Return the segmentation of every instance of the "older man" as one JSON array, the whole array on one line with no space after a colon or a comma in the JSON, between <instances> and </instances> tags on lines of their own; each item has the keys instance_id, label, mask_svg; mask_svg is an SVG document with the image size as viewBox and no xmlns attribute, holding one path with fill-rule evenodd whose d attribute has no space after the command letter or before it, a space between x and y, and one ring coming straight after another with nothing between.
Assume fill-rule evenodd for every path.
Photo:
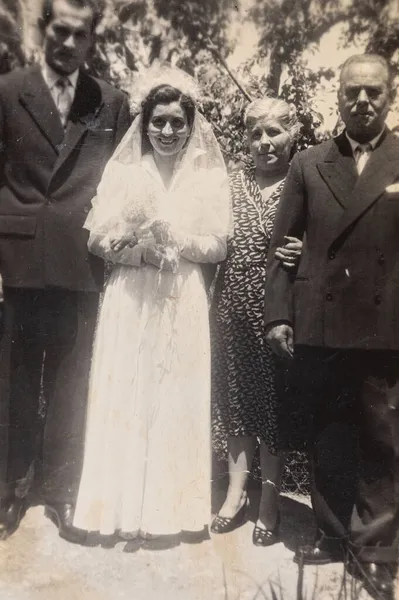
<instances>
[{"instance_id":1,"label":"older man","mask_svg":"<svg viewBox=\"0 0 399 600\"><path fill-rule=\"evenodd\" d=\"M294 156L279 209L271 245L269 275L266 287L266 335L271 346L282 358L296 356L292 388L299 391L313 425L311 445L314 469L313 505L318 528L315 546L300 548L304 562L316 564L340 559L342 547L349 548L349 553L369 587L390 598L398 554L399 532L399 140L386 127L385 120L394 96L389 66L381 56L365 54L351 57L342 67L338 97L340 114L346 127L341 136ZM342 447L350 448L353 431L358 433L359 462L357 471L355 507L348 528L345 519L344 481L348 482L348 469L353 457L343 455ZM285 235L303 238L303 250L297 275L292 277L273 256Z\"/></svg>"},{"instance_id":2,"label":"older man","mask_svg":"<svg viewBox=\"0 0 399 600\"><path fill-rule=\"evenodd\" d=\"M49 513L59 527L60 535L72 541L82 541L83 534L72 527L74 505L80 476L87 387L93 334L99 297L103 281L103 262L89 254L87 248L88 235L83 226L105 164L129 126L128 102L124 94L81 70L93 41L94 31L101 16L103 2L99 0L44 0L40 26L43 36L43 59L41 65L15 71L0 78L0 267L4 288L5 325L3 358L8 372L7 393L2 394L0 406L1 432L8 430L6 480L0 515L0 536L4 539L16 530L26 508L26 501L20 484L36 456L39 396L43 389L47 407L44 431L43 454L43 494Z\"/></svg>"}]
</instances>

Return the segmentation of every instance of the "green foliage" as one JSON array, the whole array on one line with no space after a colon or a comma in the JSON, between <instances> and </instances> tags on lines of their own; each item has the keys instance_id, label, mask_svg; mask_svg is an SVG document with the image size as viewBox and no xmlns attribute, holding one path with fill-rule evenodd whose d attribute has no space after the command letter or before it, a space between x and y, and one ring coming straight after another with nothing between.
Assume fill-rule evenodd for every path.
<instances>
[{"instance_id":1,"label":"green foliage","mask_svg":"<svg viewBox=\"0 0 399 600\"><path fill-rule=\"evenodd\" d=\"M365 36L368 41L366 51L381 54L390 60L397 74L399 71L399 58L396 54L399 47L399 24L398 5L397 0L352 0L348 12L348 19L349 25L347 31L346 42L349 46L359 36Z\"/></svg>"},{"instance_id":2,"label":"green foliage","mask_svg":"<svg viewBox=\"0 0 399 600\"><path fill-rule=\"evenodd\" d=\"M335 24L346 19L347 14L345 8L346 2L339 0L286 0L256 0L255 4L250 13L251 17L258 26L260 32L259 53L270 58L270 68L268 78L269 87L274 93L278 93L283 67L291 64L302 52L312 44L318 43L323 34L327 32Z\"/></svg>"},{"instance_id":3,"label":"green foliage","mask_svg":"<svg viewBox=\"0 0 399 600\"><path fill-rule=\"evenodd\" d=\"M206 0L200 3L194 0L187 0L183 3L179 0L119 0L113 5L109 4L102 26L98 34L98 41L89 62L92 72L126 89L131 83L131 72L140 71L149 66L155 61L168 62L179 66L189 72L193 73L197 65L204 60L204 53L210 59L208 48L210 39L215 44L222 55L226 56L231 49L232 43L228 41L227 28L230 13L234 10L233 0Z\"/></svg>"},{"instance_id":4,"label":"green foliage","mask_svg":"<svg viewBox=\"0 0 399 600\"><path fill-rule=\"evenodd\" d=\"M173 29L185 36L190 47L194 57L203 50L208 48L208 40L210 39L225 57L231 49L232 43L227 34L227 26L230 15L235 5L234 0L201 0L201 2L190 0L183 2L180 0L154 0L154 5L157 11L159 17L169 21Z\"/></svg>"},{"instance_id":5,"label":"green foliage","mask_svg":"<svg viewBox=\"0 0 399 600\"><path fill-rule=\"evenodd\" d=\"M288 66L288 78L282 86L280 92L280 97L296 106L298 118L302 125L301 134L298 144L298 151L313 145L323 140L323 136L318 133L318 129L323 123L323 116L314 109L312 105L312 100L316 94L317 86L320 82L322 78L329 80L335 75L333 69L322 68L317 71L311 71L299 57Z\"/></svg>"}]
</instances>

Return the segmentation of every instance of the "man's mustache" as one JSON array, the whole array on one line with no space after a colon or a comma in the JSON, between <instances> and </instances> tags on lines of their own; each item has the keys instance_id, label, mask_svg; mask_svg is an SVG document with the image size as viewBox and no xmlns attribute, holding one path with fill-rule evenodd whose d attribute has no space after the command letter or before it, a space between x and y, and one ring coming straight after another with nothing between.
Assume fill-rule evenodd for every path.
<instances>
[{"instance_id":1,"label":"man's mustache","mask_svg":"<svg viewBox=\"0 0 399 600\"><path fill-rule=\"evenodd\" d=\"M375 113L371 110L368 110L356 109L350 113L353 116L365 116L365 115L369 116L373 116L374 114Z\"/></svg>"}]
</instances>

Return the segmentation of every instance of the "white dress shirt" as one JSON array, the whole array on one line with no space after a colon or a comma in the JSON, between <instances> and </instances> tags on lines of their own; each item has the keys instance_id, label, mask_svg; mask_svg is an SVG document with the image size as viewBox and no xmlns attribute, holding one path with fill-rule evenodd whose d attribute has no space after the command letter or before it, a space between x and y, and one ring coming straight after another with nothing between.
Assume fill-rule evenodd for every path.
<instances>
[{"instance_id":1,"label":"white dress shirt","mask_svg":"<svg viewBox=\"0 0 399 600\"><path fill-rule=\"evenodd\" d=\"M61 79L68 80L68 89L66 92L68 96L67 103L70 109L74 99L79 74L79 70L77 70L71 74L63 77L58 74L43 60L41 67L43 77L45 82L49 89L51 95L57 108L59 109L60 88L57 86L57 82ZM67 115L62 113L65 111L60 111L60 117L63 124L65 127ZM65 104L65 97L64 102Z\"/></svg>"},{"instance_id":2,"label":"white dress shirt","mask_svg":"<svg viewBox=\"0 0 399 600\"><path fill-rule=\"evenodd\" d=\"M369 158L371 153L375 148L377 144L385 130L385 127L377 136L365 144L362 144L355 140L350 137L346 131L345 133L347 138L351 146L354 158L356 162L358 174L360 175L364 168Z\"/></svg>"}]
</instances>

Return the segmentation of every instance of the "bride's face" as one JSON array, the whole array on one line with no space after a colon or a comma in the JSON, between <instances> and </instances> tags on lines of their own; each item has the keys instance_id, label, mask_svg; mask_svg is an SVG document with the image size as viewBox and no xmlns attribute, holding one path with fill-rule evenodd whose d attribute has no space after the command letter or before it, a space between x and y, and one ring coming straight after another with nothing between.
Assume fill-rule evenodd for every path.
<instances>
[{"instance_id":1,"label":"bride's face","mask_svg":"<svg viewBox=\"0 0 399 600\"><path fill-rule=\"evenodd\" d=\"M170 156L178 153L184 146L190 134L190 129L184 109L180 105L178 101L167 104L159 104L154 107L147 129L147 134L154 151L163 156Z\"/></svg>"}]
</instances>

